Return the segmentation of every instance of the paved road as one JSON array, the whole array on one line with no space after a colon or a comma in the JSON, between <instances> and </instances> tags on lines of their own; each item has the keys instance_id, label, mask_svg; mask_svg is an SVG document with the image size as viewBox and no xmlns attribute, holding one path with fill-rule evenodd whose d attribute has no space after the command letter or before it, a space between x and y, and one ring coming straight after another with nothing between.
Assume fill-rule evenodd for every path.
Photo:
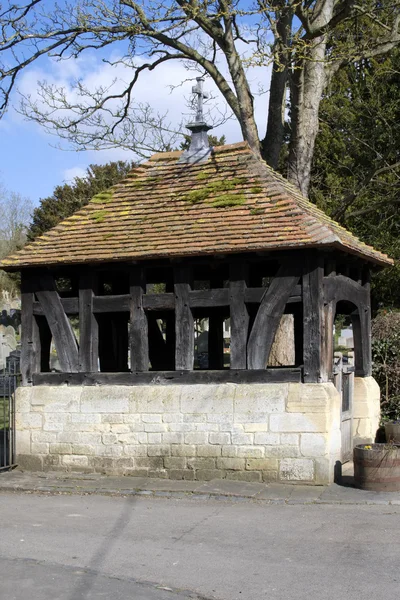
<instances>
[{"instance_id":1,"label":"paved road","mask_svg":"<svg viewBox=\"0 0 400 600\"><path fill-rule=\"evenodd\" d=\"M184 600L191 598L230 600L361 600L380 597L395 598L399 596L400 578L400 506L286 505L262 505L252 502L134 497L66 496L0 493L0 503L2 519L0 551L1 568L0 598L10 600L81 600L85 599Z\"/></svg>"}]
</instances>

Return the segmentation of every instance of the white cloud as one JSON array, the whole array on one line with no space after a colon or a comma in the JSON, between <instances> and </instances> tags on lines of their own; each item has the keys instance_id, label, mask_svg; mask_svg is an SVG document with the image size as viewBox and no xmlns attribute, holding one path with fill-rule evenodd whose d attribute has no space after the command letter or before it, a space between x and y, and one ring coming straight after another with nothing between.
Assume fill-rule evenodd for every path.
<instances>
[{"instance_id":1,"label":"white cloud","mask_svg":"<svg viewBox=\"0 0 400 600\"><path fill-rule=\"evenodd\" d=\"M64 90L70 102L78 101L78 96L73 84L77 79L90 90L94 90L100 86L106 88L110 86L114 94L122 92L132 75L132 69L120 63L113 65L102 62L94 52L83 57L60 61L48 59L38 66L26 70L20 79L19 88L23 95L29 94L40 103L42 100L38 95L36 82L44 80ZM189 120L190 112L187 105L187 99L190 95L192 82L185 80L194 78L196 73L188 72L183 63L176 61L171 61L160 66L154 71L143 71L134 90L134 103L149 103L155 113L167 113L167 119L174 128L178 128L182 122ZM260 135L264 135L268 102L268 94L258 95L259 87L267 88L270 76L270 67L249 67L248 72L248 79L255 97L255 115ZM228 143L241 140L240 126L235 119L231 119L216 129L215 134L220 135L225 134ZM223 113L226 109L226 104L213 81L209 77L206 82L206 87L216 99L213 113L218 119L218 108ZM225 77L229 77L225 63L220 61L220 68ZM141 64L148 59L141 57L135 57L136 64ZM243 43L243 52L248 50Z\"/></svg>"},{"instance_id":2,"label":"white cloud","mask_svg":"<svg viewBox=\"0 0 400 600\"><path fill-rule=\"evenodd\" d=\"M85 168L78 166L74 166L76 167L69 168L63 171L63 179L66 183L70 183L73 182L76 177L84 178L87 174Z\"/></svg>"}]
</instances>

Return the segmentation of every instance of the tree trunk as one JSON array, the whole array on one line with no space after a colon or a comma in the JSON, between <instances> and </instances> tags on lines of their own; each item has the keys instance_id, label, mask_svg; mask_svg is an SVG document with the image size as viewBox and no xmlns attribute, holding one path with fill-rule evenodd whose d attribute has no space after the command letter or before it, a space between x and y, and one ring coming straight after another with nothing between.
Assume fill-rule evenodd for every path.
<instances>
[{"instance_id":1,"label":"tree trunk","mask_svg":"<svg viewBox=\"0 0 400 600\"><path fill-rule=\"evenodd\" d=\"M299 188L304 196L308 196L315 141L319 126L319 107L326 80L324 62L326 42L323 36L312 41L308 56L297 65L292 73L291 82L291 135L289 149L288 172L288 180Z\"/></svg>"},{"instance_id":2,"label":"tree trunk","mask_svg":"<svg viewBox=\"0 0 400 600\"><path fill-rule=\"evenodd\" d=\"M278 168L280 153L284 140L284 131L287 83L288 75L289 53L288 43L291 27L293 17L291 13L285 13L279 19L276 24L278 36L275 42L274 54L275 58L272 71L270 87L269 104L266 134L261 143L261 154L265 161L274 169Z\"/></svg>"}]
</instances>

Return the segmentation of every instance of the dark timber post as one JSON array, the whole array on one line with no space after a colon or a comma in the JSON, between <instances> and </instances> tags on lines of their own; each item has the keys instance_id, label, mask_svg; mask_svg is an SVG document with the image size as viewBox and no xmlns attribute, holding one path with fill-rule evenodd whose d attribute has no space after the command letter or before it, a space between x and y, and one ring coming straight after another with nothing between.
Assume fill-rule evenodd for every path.
<instances>
[{"instance_id":1,"label":"dark timber post","mask_svg":"<svg viewBox=\"0 0 400 600\"><path fill-rule=\"evenodd\" d=\"M22 385L28 385L32 383L32 375L40 371L40 360L41 360L39 331L36 319L33 314L34 288L35 276L22 271L21 276L21 365Z\"/></svg>"},{"instance_id":2,"label":"dark timber post","mask_svg":"<svg viewBox=\"0 0 400 600\"><path fill-rule=\"evenodd\" d=\"M143 295L146 290L146 286L143 269L137 267L132 269L130 276L130 351L131 371L148 371L149 367L148 323L146 314L143 307Z\"/></svg>"},{"instance_id":3,"label":"dark timber post","mask_svg":"<svg viewBox=\"0 0 400 600\"><path fill-rule=\"evenodd\" d=\"M309 383L316 383L322 381L322 340L323 318L323 280L324 274L323 261L323 257L319 256L316 251L310 251L305 258L302 282L303 290L303 321L304 325L303 346L304 376L304 382Z\"/></svg>"},{"instance_id":4,"label":"dark timber post","mask_svg":"<svg viewBox=\"0 0 400 600\"><path fill-rule=\"evenodd\" d=\"M176 370L192 370L194 361L194 322L192 312L189 303L189 294L191 287L191 272L189 268L185 266L179 266L174 268L175 315L176 346L175 353L175 366Z\"/></svg>"},{"instance_id":5,"label":"dark timber post","mask_svg":"<svg viewBox=\"0 0 400 600\"><path fill-rule=\"evenodd\" d=\"M363 286L367 293L366 300L358 305L358 310L351 314L354 339L355 376L360 377L366 377L371 375L372 371L371 329L371 314L370 291L370 275L368 270L366 279Z\"/></svg>"},{"instance_id":6,"label":"dark timber post","mask_svg":"<svg viewBox=\"0 0 400 600\"><path fill-rule=\"evenodd\" d=\"M230 309L231 340L230 353L230 369L247 369L247 344L249 320L249 315L247 307L245 303L245 293L247 285L247 266L243 261L238 262L232 262L230 265L230 280L229 287Z\"/></svg>"},{"instance_id":7,"label":"dark timber post","mask_svg":"<svg viewBox=\"0 0 400 600\"><path fill-rule=\"evenodd\" d=\"M93 300L96 289L96 282L94 272L85 272L80 276L79 293L79 322L80 334L79 357L79 370L82 372L98 372L99 343L98 323L93 311Z\"/></svg>"}]
</instances>

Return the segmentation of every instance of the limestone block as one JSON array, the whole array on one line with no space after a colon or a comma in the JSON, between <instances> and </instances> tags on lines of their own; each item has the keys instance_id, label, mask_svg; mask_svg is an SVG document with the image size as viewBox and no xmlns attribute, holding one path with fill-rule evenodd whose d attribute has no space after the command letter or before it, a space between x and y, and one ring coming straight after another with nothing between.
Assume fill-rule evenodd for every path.
<instances>
[{"instance_id":1,"label":"limestone block","mask_svg":"<svg viewBox=\"0 0 400 600\"><path fill-rule=\"evenodd\" d=\"M130 444L130 445L139 443L138 434L136 433L124 433L116 436L117 440L118 443L125 444ZM105 441L106 435L103 435L103 443L108 443ZM115 442L110 442L113 443Z\"/></svg>"},{"instance_id":2,"label":"limestone block","mask_svg":"<svg viewBox=\"0 0 400 600\"><path fill-rule=\"evenodd\" d=\"M76 455L82 455L91 456L95 454L95 447L93 446L81 444L73 444L72 447L72 453Z\"/></svg>"},{"instance_id":3,"label":"limestone block","mask_svg":"<svg viewBox=\"0 0 400 600\"><path fill-rule=\"evenodd\" d=\"M33 431L31 435L32 442L39 442L37 443L50 442L55 443L57 440L57 433L53 432ZM18 433L17 437L16 435L17 441L21 433Z\"/></svg>"},{"instance_id":4,"label":"limestone block","mask_svg":"<svg viewBox=\"0 0 400 600\"><path fill-rule=\"evenodd\" d=\"M15 397L15 405L17 414L26 413L31 411L31 403L32 387L21 387L16 388Z\"/></svg>"},{"instance_id":5,"label":"limestone block","mask_svg":"<svg viewBox=\"0 0 400 600\"><path fill-rule=\"evenodd\" d=\"M254 437L254 444L271 445L276 445L280 443L280 435L277 433L256 433Z\"/></svg>"},{"instance_id":6,"label":"limestone block","mask_svg":"<svg viewBox=\"0 0 400 600\"><path fill-rule=\"evenodd\" d=\"M289 391L286 406L287 412L302 413L324 413L329 412L330 392L329 388L332 386L335 391L339 396L332 383L317 384L291 383L289 386Z\"/></svg>"},{"instance_id":7,"label":"limestone block","mask_svg":"<svg viewBox=\"0 0 400 600\"><path fill-rule=\"evenodd\" d=\"M262 481L270 483L271 482L276 482L278 478L278 471L276 470L270 470L268 471L262 471L261 476L262 474Z\"/></svg>"},{"instance_id":8,"label":"limestone block","mask_svg":"<svg viewBox=\"0 0 400 600\"><path fill-rule=\"evenodd\" d=\"M165 444L183 444L184 442L184 434L179 432L168 432L162 434L162 443Z\"/></svg>"},{"instance_id":9,"label":"limestone block","mask_svg":"<svg viewBox=\"0 0 400 600\"><path fill-rule=\"evenodd\" d=\"M222 448L221 446L213 445L198 445L196 448L196 455L199 457L220 457L222 452Z\"/></svg>"},{"instance_id":10,"label":"limestone block","mask_svg":"<svg viewBox=\"0 0 400 600\"><path fill-rule=\"evenodd\" d=\"M235 384L212 385L200 385L182 386L182 391L180 403L181 405L181 412L190 414L197 413L204 413L208 414L215 413L233 413L233 403L235 392Z\"/></svg>"},{"instance_id":11,"label":"limestone block","mask_svg":"<svg viewBox=\"0 0 400 600\"><path fill-rule=\"evenodd\" d=\"M313 433L303 433L301 436L300 446L301 454L307 457L322 457L328 454L329 449L328 446L328 435L319 434Z\"/></svg>"},{"instance_id":12,"label":"limestone block","mask_svg":"<svg viewBox=\"0 0 400 600\"><path fill-rule=\"evenodd\" d=\"M187 464L187 461L185 457L165 457L164 460L164 467L167 469L185 469Z\"/></svg>"},{"instance_id":13,"label":"limestone block","mask_svg":"<svg viewBox=\"0 0 400 600\"><path fill-rule=\"evenodd\" d=\"M191 444L185 444L183 445L172 445L171 448L171 456L182 457L195 457L196 455L196 446Z\"/></svg>"},{"instance_id":14,"label":"limestone block","mask_svg":"<svg viewBox=\"0 0 400 600\"><path fill-rule=\"evenodd\" d=\"M180 413L164 413L162 416L162 421L165 423L179 423L183 422L183 415Z\"/></svg>"},{"instance_id":15,"label":"limestone block","mask_svg":"<svg viewBox=\"0 0 400 600\"><path fill-rule=\"evenodd\" d=\"M114 413L128 413L130 406L129 402L131 390L131 386L88 386L82 388L81 401L81 413L95 413L93 414L105 413L109 414ZM120 422L123 420L121 416Z\"/></svg>"},{"instance_id":16,"label":"limestone block","mask_svg":"<svg viewBox=\"0 0 400 600\"><path fill-rule=\"evenodd\" d=\"M145 432L156 433L166 432L168 429L168 425L165 423L144 423L144 430Z\"/></svg>"},{"instance_id":17,"label":"limestone block","mask_svg":"<svg viewBox=\"0 0 400 600\"><path fill-rule=\"evenodd\" d=\"M237 457L238 453L238 446L228 445L224 445L222 448L222 456L225 457L229 458L233 458Z\"/></svg>"},{"instance_id":18,"label":"limestone block","mask_svg":"<svg viewBox=\"0 0 400 600\"><path fill-rule=\"evenodd\" d=\"M48 454L49 452L49 444L47 443L32 443L30 448L30 452L33 454Z\"/></svg>"},{"instance_id":19,"label":"limestone block","mask_svg":"<svg viewBox=\"0 0 400 600\"><path fill-rule=\"evenodd\" d=\"M275 446L265 446L265 457L289 458L300 457L300 450L298 445L293 446L285 445L279 445Z\"/></svg>"},{"instance_id":20,"label":"limestone block","mask_svg":"<svg viewBox=\"0 0 400 600\"><path fill-rule=\"evenodd\" d=\"M268 421L260 423L245 423L244 426L244 431L247 432L255 432L253 433L262 432L267 432L268 430Z\"/></svg>"},{"instance_id":21,"label":"limestone block","mask_svg":"<svg viewBox=\"0 0 400 600\"><path fill-rule=\"evenodd\" d=\"M78 386L33 386L31 389L31 402L32 406L47 406L48 404L57 405L64 408L69 405L70 402L79 404L82 388ZM62 410L56 412L64 412Z\"/></svg>"},{"instance_id":22,"label":"limestone block","mask_svg":"<svg viewBox=\"0 0 400 600\"><path fill-rule=\"evenodd\" d=\"M182 391L182 386L177 385L165 386L156 386L136 386L132 388L132 393L131 398L136 400L138 413L157 413L162 414L167 412L174 413L180 413L180 399Z\"/></svg>"},{"instance_id":23,"label":"limestone block","mask_svg":"<svg viewBox=\"0 0 400 600\"><path fill-rule=\"evenodd\" d=\"M254 442L254 434L250 433L232 433L232 444L237 445L252 445Z\"/></svg>"},{"instance_id":24,"label":"limestone block","mask_svg":"<svg viewBox=\"0 0 400 600\"><path fill-rule=\"evenodd\" d=\"M288 392L288 384L241 384L236 386L235 403L235 413L255 413L259 412L268 413L279 413L285 411L285 403Z\"/></svg>"},{"instance_id":25,"label":"limestone block","mask_svg":"<svg viewBox=\"0 0 400 600\"><path fill-rule=\"evenodd\" d=\"M299 446L300 442L300 438L299 434L289 433L282 433L280 436L280 443L283 445L289 445L293 446L295 445Z\"/></svg>"},{"instance_id":26,"label":"limestone block","mask_svg":"<svg viewBox=\"0 0 400 600\"><path fill-rule=\"evenodd\" d=\"M102 433L70 432L63 432L57 434L57 441L63 443L70 443L87 444L91 445L96 444L102 444Z\"/></svg>"},{"instance_id":27,"label":"limestone block","mask_svg":"<svg viewBox=\"0 0 400 600\"><path fill-rule=\"evenodd\" d=\"M246 470L255 470L259 471L276 470L278 467L278 460L274 458L252 459L250 458L246 460L246 464L245 466Z\"/></svg>"},{"instance_id":28,"label":"limestone block","mask_svg":"<svg viewBox=\"0 0 400 600\"><path fill-rule=\"evenodd\" d=\"M218 424L223 427L229 429L233 427L234 422L234 418L233 413L229 413L228 415L224 414L220 414L216 413L218 414L208 414L206 415L207 419L207 422Z\"/></svg>"},{"instance_id":29,"label":"limestone block","mask_svg":"<svg viewBox=\"0 0 400 600\"><path fill-rule=\"evenodd\" d=\"M167 425L167 429L168 431L187 432L192 432L193 428L193 425L189 423L175 422L165 424Z\"/></svg>"},{"instance_id":30,"label":"limestone block","mask_svg":"<svg viewBox=\"0 0 400 600\"><path fill-rule=\"evenodd\" d=\"M61 423L53 422L45 422L43 425L43 431L47 431L60 432L64 431L65 425Z\"/></svg>"},{"instance_id":31,"label":"limestone block","mask_svg":"<svg viewBox=\"0 0 400 600\"><path fill-rule=\"evenodd\" d=\"M251 411L243 413L241 412L235 412L234 416L234 420L235 424L239 423L243 424L250 423L260 423L264 425L268 423L269 417L269 413L264 411L260 412L249 412Z\"/></svg>"},{"instance_id":32,"label":"limestone block","mask_svg":"<svg viewBox=\"0 0 400 600\"><path fill-rule=\"evenodd\" d=\"M279 476L281 480L290 481L313 481L314 477L314 461L310 459L300 458L287 458L280 461Z\"/></svg>"},{"instance_id":33,"label":"limestone block","mask_svg":"<svg viewBox=\"0 0 400 600\"><path fill-rule=\"evenodd\" d=\"M149 445L148 448L148 456L151 457L155 457L153 456L159 457L170 456L171 454L171 449L169 445L164 444L162 445Z\"/></svg>"},{"instance_id":34,"label":"limestone block","mask_svg":"<svg viewBox=\"0 0 400 600\"><path fill-rule=\"evenodd\" d=\"M219 426L217 424L209 423L193 423L192 426L192 430L195 431L216 432L220 431L219 430Z\"/></svg>"},{"instance_id":35,"label":"limestone block","mask_svg":"<svg viewBox=\"0 0 400 600\"><path fill-rule=\"evenodd\" d=\"M129 413L131 414L126 414L122 415L123 417L123 422L132 425L141 425L142 423L140 414L135 414Z\"/></svg>"},{"instance_id":36,"label":"limestone block","mask_svg":"<svg viewBox=\"0 0 400 600\"><path fill-rule=\"evenodd\" d=\"M150 444L161 444L162 442L162 435L164 434L158 433L148 433L147 436L147 443Z\"/></svg>"},{"instance_id":37,"label":"limestone block","mask_svg":"<svg viewBox=\"0 0 400 600\"><path fill-rule=\"evenodd\" d=\"M88 458L87 456L75 455L65 455L67 456L63 456L62 461L63 464L68 467L87 467L88 465Z\"/></svg>"},{"instance_id":38,"label":"limestone block","mask_svg":"<svg viewBox=\"0 0 400 600\"><path fill-rule=\"evenodd\" d=\"M162 421L162 416L163 415L154 413L152 414L143 414L141 415L141 419L143 423L161 423Z\"/></svg>"},{"instance_id":39,"label":"limestone block","mask_svg":"<svg viewBox=\"0 0 400 600\"><path fill-rule=\"evenodd\" d=\"M240 458L263 458L265 454L265 450L264 447L244 446L240 446L238 447L237 448L237 456Z\"/></svg>"},{"instance_id":40,"label":"limestone block","mask_svg":"<svg viewBox=\"0 0 400 600\"><path fill-rule=\"evenodd\" d=\"M22 454L31 454L31 434L29 430L23 431L18 431L16 438L16 451L17 455Z\"/></svg>"},{"instance_id":41,"label":"limestone block","mask_svg":"<svg viewBox=\"0 0 400 600\"><path fill-rule=\"evenodd\" d=\"M192 414L188 413L190 414L183 414L183 422L190 423L205 423L207 420L207 414L203 413L196 413Z\"/></svg>"},{"instance_id":42,"label":"limestone block","mask_svg":"<svg viewBox=\"0 0 400 600\"><path fill-rule=\"evenodd\" d=\"M300 413L286 413L288 414L272 415L270 417L270 430L273 432L325 432L327 429L327 420L325 414L311 414L307 415Z\"/></svg>"},{"instance_id":43,"label":"limestone block","mask_svg":"<svg viewBox=\"0 0 400 600\"><path fill-rule=\"evenodd\" d=\"M230 433L225 432L223 433L210 433L209 436L209 443L212 444L223 445L230 444L231 442L231 437Z\"/></svg>"},{"instance_id":44,"label":"limestone block","mask_svg":"<svg viewBox=\"0 0 400 600\"><path fill-rule=\"evenodd\" d=\"M314 462L315 464L315 485L328 485L334 482L335 466L336 460L329 457L325 457L323 458L316 458Z\"/></svg>"},{"instance_id":45,"label":"limestone block","mask_svg":"<svg viewBox=\"0 0 400 600\"><path fill-rule=\"evenodd\" d=\"M71 454L72 450L72 444L64 443L50 443L49 446L49 453L52 454Z\"/></svg>"},{"instance_id":46,"label":"limestone block","mask_svg":"<svg viewBox=\"0 0 400 600\"><path fill-rule=\"evenodd\" d=\"M131 429L128 424L120 423L110 424L110 433L121 434L131 433Z\"/></svg>"},{"instance_id":47,"label":"limestone block","mask_svg":"<svg viewBox=\"0 0 400 600\"><path fill-rule=\"evenodd\" d=\"M27 429L31 430L36 429L42 429L43 425L43 418L42 414L38 413L22 413L16 415L16 426L17 430L23 430Z\"/></svg>"},{"instance_id":48,"label":"limestone block","mask_svg":"<svg viewBox=\"0 0 400 600\"><path fill-rule=\"evenodd\" d=\"M95 446L95 455L102 457L112 457L117 458L122 456L123 452L123 446L119 444L109 445L100 444Z\"/></svg>"},{"instance_id":49,"label":"limestone block","mask_svg":"<svg viewBox=\"0 0 400 600\"><path fill-rule=\"evenodd\" d=\"M123 449L123 453L128 456L135 457L143 457L147 456L147 446L145 445L124 445Z\"/></svg>"},{"instance_id":50,"label":"limestone block","mask_svg":"<svg viewBox=\"0 0 400 600\"><path fill-rule=\"evenodd\" d=\"M380 390L376 381L371 377L360 378L355 376L354 381L353 418L353 428L354 444L374 441L377 430L379 426L380 414Z\"/></svg>"},{"instance_id":51,"label":"limestone block","mask_svg":"<svg viewBox=\"0 0 400 600\"><path fill-rule=\"evenodd\" d=\"M193 470L202 469L215 469L216 465L216 459L211 457L200 457L198 458L188 458L187 461L188 468L195 469ZM217 459L217 461L224 460L222 459Z\"/></svg>"},{"instance_id":52,"label":"limestone block","mask_svg":"<svg viewBox=\"0 0 400 600\"><path fill-rule=\"evenodd\" d=\"M229 470L245 470L245 466L246 462L244 458L227 458L223 457L217 459L217 468L224 470L224 469Z\"/></svg>"},{"instance_id":53,"label":"limestone block","mask_svg":"<svg viewBox=\"0 0 400 600\"><path fill-rule=\"evenodd\" d=\"M207 443L208 439L208 434L204 432L192 432L194 433L189 433L185 434L185 444L203 444L203 445Z\"/></svg>"},{"instance_id":54,"label":"limestone block","mask_svg":"<svg viewBox=\"0 0 400 600\"><path fill-rule=\"evenodd\" d=\"M19 468L24 469L28 471L43 471L43 457L39 455L23 454L17 454L17 460Z\"/></svg>"}]
</instances>

